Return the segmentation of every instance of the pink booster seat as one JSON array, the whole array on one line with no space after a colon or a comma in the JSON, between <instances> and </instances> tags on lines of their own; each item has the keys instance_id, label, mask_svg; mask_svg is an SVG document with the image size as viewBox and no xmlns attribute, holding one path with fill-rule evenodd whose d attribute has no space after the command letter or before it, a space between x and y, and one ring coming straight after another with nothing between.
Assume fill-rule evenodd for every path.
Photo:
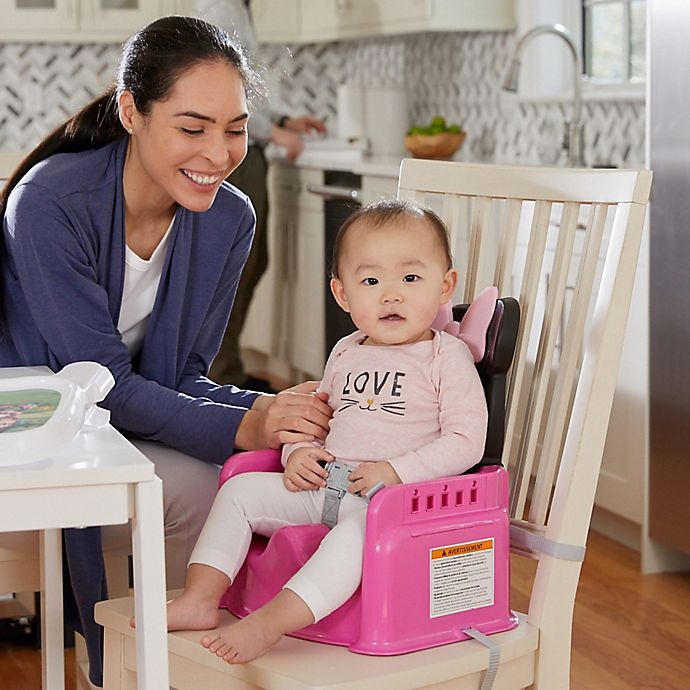
<instances>
[{"instance_id":1,"label":"pink booster seat","mask_svg":"<svg viewBox=\"0 0 690 690\"><path fill-rule=\"evenodd\" d=\"M346 603L320 621L292 634L296 637L349 647L354 652L376 655L395 655L467 639L469 635L462 631L470 627L487 635L517 626L517 616L510 610L508 476L500 461L503 440L505 375L510 365L515 344L519 311L516 300L492 298L491 320L486 332L486 348L475 355L489 405L489 428L484 457L472 473L420 483L389 486L375 494L368 505L361 586ZM218 604L240 618L246 616L273 598L316 550L329 528L321 523L283 527L269 539L254 534L246 562ZM283 471L279 451L265 450L237 454L228 460L221 471L220 485L236 474L248 471ZM468 311L465 305L453 309L456 318Z\"/></svg>"}]
</instances>

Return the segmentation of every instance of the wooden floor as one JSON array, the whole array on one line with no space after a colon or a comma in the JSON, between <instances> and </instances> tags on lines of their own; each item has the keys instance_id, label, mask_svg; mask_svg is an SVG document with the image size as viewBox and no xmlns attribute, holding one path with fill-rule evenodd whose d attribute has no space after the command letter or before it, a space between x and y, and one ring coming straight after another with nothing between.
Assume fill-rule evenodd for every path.
<instances>
[{"instance_id":1,"label":"wooden floor","mask_svg":"<svg viewBox=\"0 0 690 690\"><path fill-rule=\"evenodd\" d=\"M639 558L636 553L593 532L590 537L575 607L571 690L687 690L690 686L690 574L639 575ZM0 643L0 690L40 690L40 652L31 649ZM513 569L513 608L524 610L533 567L531 561L516 559ZM74 650L66 650L67 690L74 689Z\"/></svg>"}]
</instances>

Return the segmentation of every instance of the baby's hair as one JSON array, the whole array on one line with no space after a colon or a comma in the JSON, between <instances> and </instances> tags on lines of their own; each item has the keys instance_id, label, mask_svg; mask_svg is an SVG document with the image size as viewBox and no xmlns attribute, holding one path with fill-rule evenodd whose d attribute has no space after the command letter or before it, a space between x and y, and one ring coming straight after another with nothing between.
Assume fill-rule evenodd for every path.
<instances>
[{"instance_id":1,"label":"baby's hair","mask_svg":"<svg viewBox=\"0 0 690 690\"><path fill-rule=\"evenodd\" d=\"M353 214L343 223L338 232L333 247L331 267L331 277L339 278L339 263L343 242L348 229L361 222L369 224L373 227L380 227L389 223L413 219L424 219L434 232L447 262L447 269L452 268L453 262L448 231L443 221L434 211L418 203L405 200L391 199L372 203L364 207Z\"/></svg>"}]
</instances>

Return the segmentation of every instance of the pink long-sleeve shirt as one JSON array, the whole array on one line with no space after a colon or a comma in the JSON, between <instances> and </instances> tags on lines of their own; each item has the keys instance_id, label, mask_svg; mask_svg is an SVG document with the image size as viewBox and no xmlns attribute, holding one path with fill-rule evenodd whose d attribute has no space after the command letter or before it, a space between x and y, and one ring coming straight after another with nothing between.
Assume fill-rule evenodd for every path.
<instances>
[{"instance_id":1,"label":"pink long-sleeve shirt","mask_svg":"<svg viewBox=\"0 0 690 690\"><path fill-rule=\"evenodd\" d=\"M463 342L445 332L436 332L432 340L397 346L360 345L366 336L358 331L337 342L328 360L320 389L328 393L333 416L325 443L291 444L283 448L283 465L293 449L304 445L323 446L339 461L355 466L362 461L389 461L403 483L424 481L439 477L459 474L469 469L482 458L487 426L487 410L483 389L470 352Z\"/></svg>"}]
</instances>

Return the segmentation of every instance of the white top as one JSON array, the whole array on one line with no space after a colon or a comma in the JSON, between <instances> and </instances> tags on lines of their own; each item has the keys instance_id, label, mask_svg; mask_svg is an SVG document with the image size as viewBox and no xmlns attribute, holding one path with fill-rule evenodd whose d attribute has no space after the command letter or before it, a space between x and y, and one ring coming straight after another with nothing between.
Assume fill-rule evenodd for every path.
<instances>
[{"instance_id":1,"label":"white top","mask_svg":"<svg viewBox=\"0 0 690 690\"><path fill-rule=\"evenodd\" d=\"M165 259L169 235L175 219L174 216L166 232L151 256L149 260L144 260L127 246L125 248L125 272L122 301L118 324L122 339L132 356L138 352L144 340L148 320L152 312Z\"/></svg>"}]
</instances>

